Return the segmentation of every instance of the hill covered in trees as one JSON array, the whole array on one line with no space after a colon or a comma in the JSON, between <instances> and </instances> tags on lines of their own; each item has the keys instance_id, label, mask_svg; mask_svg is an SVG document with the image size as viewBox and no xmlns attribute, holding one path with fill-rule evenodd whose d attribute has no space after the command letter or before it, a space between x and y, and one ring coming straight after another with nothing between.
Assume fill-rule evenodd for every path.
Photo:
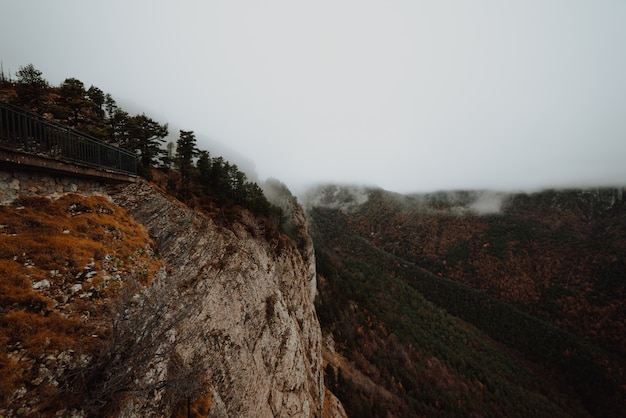
<instances>
[{"instance_id":1,"label":"hill covered in trees","mask_svg":"<svg viewBox=\"0 0 626 418\"><path fill-rule=\"evenodd\" d=\"M319 189L312 200L309 214L316 252L319 278L318 314L324 331L333 338L335 351L345 358L342 371L330 360L326 372L335 383L334 389L351 416L464 416L619 416L623 413L626 355L624 343L626 314L624 264L626 249L624 245L626 210L621 189L552 191L512 195L466 192L403 196L379 190L330 186ZM380 388L375 391L350 376L364 375Z\"/></svg>"},{"instance_id":2,"label":"hill covered in trees","mask_svg":"<svg viewBox=\"0 0 626 418\"><path fill-rule=\"evenodd\" d=\"M258 184L249 180L237 165L198 147L195 133L191 130L180 130L178 140L167 142L170 134L168 124L157 121L143 113L132 115L120 107L112 96L93 85L88 88L77 78L67 78L58 86L51 86L40 71L29 63L14 74L15 78L0 72L0 100L26 109L42 117L78 130L95 138L134 152L138 159L138 174L155 182L171 194L192 206L214 211L218 208L225 217L223 207L232 208L238 205L251 210L256 213L275 218L280 218L280 210L269 203Z\"/></svg>"}]
</instances>

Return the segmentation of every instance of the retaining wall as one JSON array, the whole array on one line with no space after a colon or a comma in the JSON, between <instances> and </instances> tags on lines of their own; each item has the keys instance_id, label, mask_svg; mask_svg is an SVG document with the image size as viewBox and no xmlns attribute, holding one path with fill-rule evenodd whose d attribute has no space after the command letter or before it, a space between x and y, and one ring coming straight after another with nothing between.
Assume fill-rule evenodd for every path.
<instances>
[{"instance_id":1,"label":"retaining wall","mask_svg":"<svg viewBox=\"0 0 626 418\"><path fill-rule=\"evenodd\" d=\"M106 194L106 185L104 182L95 180L69 176L55 175L32 171L10 170L0 169L0 204L3 205L11 204L17 197L26 196L40 196L52 198L58 198L67 193L77 193L83 195L99 194L103 195Z\"/></svg>"}]
</instances>

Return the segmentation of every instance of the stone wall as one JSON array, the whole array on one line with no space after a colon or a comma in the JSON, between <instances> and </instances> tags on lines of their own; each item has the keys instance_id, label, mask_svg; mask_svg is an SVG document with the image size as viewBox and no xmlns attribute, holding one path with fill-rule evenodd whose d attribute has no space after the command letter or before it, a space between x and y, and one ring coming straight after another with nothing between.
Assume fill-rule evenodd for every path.
<instances>
[{"instance_id":1,"label":"stone wall","mask_svg":"<svg viewBox=\"0 0 626 418\"><path fill-rule=\"evenodd\" d=\"M53 175L34 171L6 170L0 169L0 204L3 205L11 204L17 197L24 196L43 196L51 198L58 198L67 193L78 193L83 195L98 194L106 194L104 182L76 177Z\"/></svg>"}]
</instances>

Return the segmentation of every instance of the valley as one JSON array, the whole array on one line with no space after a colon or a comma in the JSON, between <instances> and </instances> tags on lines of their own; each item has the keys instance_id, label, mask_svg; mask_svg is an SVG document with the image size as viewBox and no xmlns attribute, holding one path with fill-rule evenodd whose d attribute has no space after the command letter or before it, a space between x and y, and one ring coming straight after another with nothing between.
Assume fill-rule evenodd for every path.
<instances>
[{"instance_id":1,"label":"valley","mask_svg":"<svg viewBox=\"0 0 626 418\"><path fill-rule=\"evenodd\" d=\"M499 205L491 205L490 213L477 213L476 202L485 197L476 192L403 196L376 189L360 191L332 186L321 188L309 211L318 262L319 292L317 307L324 332L332 335L337 349L357 368L402 400L392 407L396 416L441 416L471 413L479 416L552 416L619 416L624 400L624 337L623 268L624 204L619 190L579 191L547 191L542 193L496 196ZM349 415L358 404L362 407L354 416L386 416L375 408L382 403L375 394L352 387L350 393L338 393Z\"/></svg>"}]
</instances>

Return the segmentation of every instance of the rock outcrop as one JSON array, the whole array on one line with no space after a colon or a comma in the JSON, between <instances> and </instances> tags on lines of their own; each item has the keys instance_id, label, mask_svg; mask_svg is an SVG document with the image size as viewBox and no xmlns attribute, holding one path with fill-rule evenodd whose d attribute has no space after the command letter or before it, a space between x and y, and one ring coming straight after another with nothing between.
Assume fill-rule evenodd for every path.
<instances>
[{"instance_id":1,"label":"rock outcrop","mask_svg":"<svg viewBox=\"0 0 626 418\"><path fill-rule=\"evenodd\" d=\"M114 202L131 213L134 218L146 227L167 267L167 273L150 285L155 305L170 311L162 313L164 322L176 318L155 350L148 373L134 378L139 382L153 380L172 372L174 356L181 365L175 367L193 371L199 390L210 397L210 416L257 417L300 416L321 416L324 398L321 333L314 307L315 279L313 248L308 236L302 236L303 241L297 245L290 241L279 244L263 238L265 231L258 219L243 214L241 221L226 228L217 225L211 218L167 197L144 181L122 187L111 193ZM139 391L125 400L121 416L168 416L179 398L168 399L166 386L143 392ZM130 320L156 314L144 306L138 305L128 313ZM294 220L303 224L305 218ZM163 352L175 353L164 357Z\"/></svg>"}]
</instances>

